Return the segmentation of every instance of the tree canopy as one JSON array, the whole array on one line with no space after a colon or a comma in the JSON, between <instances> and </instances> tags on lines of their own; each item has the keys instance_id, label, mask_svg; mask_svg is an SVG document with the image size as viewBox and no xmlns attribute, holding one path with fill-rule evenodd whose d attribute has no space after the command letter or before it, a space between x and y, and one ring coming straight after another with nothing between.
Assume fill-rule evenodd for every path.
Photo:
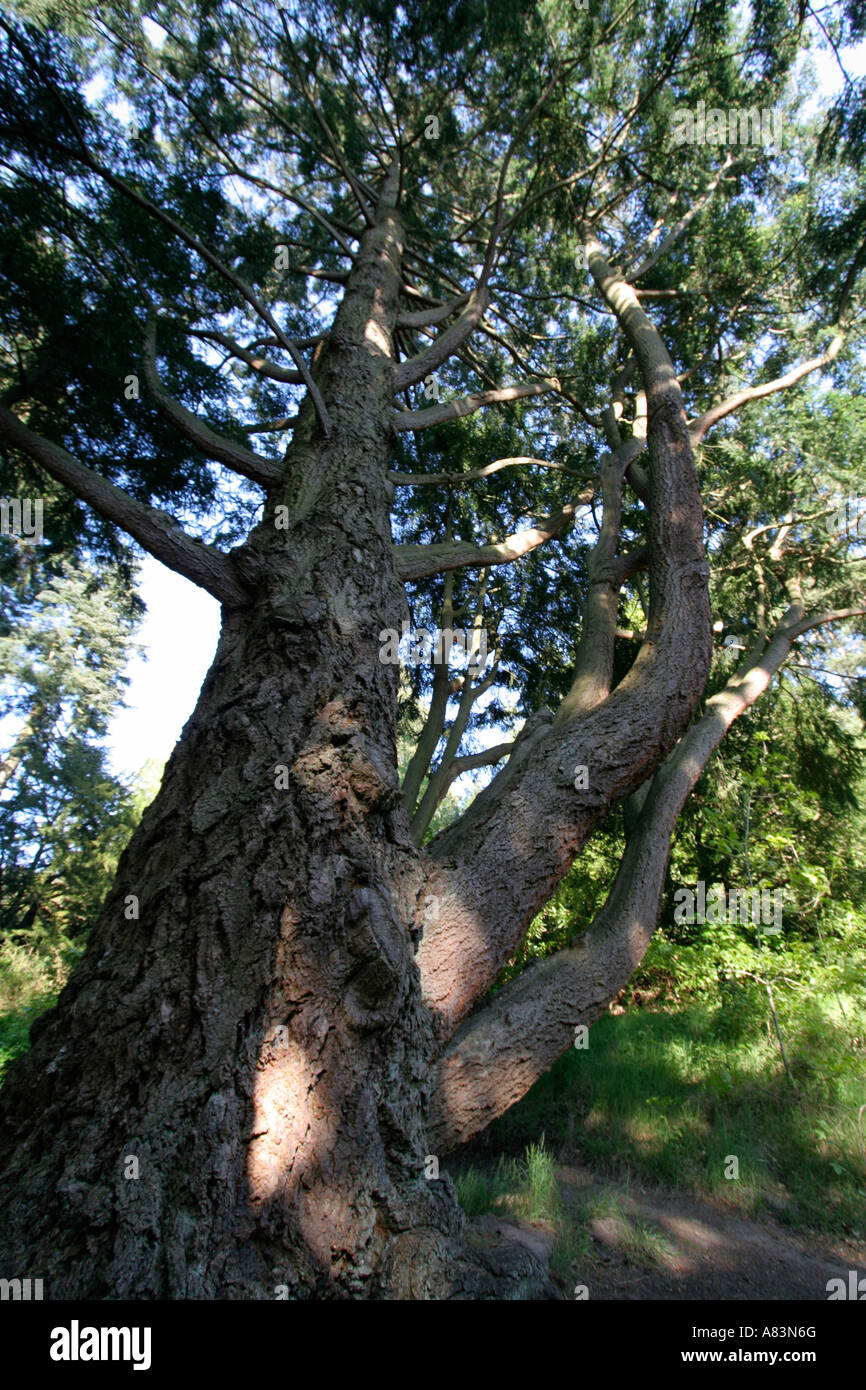
<instances>
[{"instance_id":1,"label":"tree canopy","mask_svg":"<svg viewBox=\"0 0 866 1390\"><path fill-rule=\"evenodd\" d=\"M414 9L388 1L95 5L19 0L0 21L0 214L11 229L0 248L0 465L7 494L45 497L46 565L100 561L128 577L142 548L222 602L222 644L162 789L123 861L77 989L116 990L136 967L120 955L115 917L132 881L163 948L141 946L139 1008L159 1035L160 991L184 931L215 934L206 985L213 1054L251 1056L294 993L330 1001L328 1082L362 1136L357 1086L396 1087L404 1045L430 1083L430 1107L395 1103L352 1182L368 1184L356 1210L372 1211L395 1152L448 1151L504 1111L568 1046L575 1020L592 1019L639 965L670 889L670 842L692 791L673 861L709 878L786 876L798 895L826 892L831 854L794 861L790 823L808 820L812 793L841 808L862 773L864 596L863 268L866 263L862 84L844 72L843 49L866 29L860 0L815 11L776 2L480 0ZM583 898L592 919L558 934L549 960L519 973L527 931L594 834L611 855ZM817 47L840 66L841 95L827 105L808 60ZM457 778L493 767L491 782L443 825ZM712 790L700 776L740 716L730 759ZM273 1154L250 1179L266 1207L273 1196ZM462 658L439 659L441 634L467 633ZM224 943L237 938L257 964L244 976ZM306 1060L319 1019L305 1016L295 1042ZM316 944L332 931L337 942L324 966ZM797 793L778 791L793 761ZM248 1020L241 1045L227 1017ZM712 797L712 842L701 830Z\"/></svg>"}]
</instances>

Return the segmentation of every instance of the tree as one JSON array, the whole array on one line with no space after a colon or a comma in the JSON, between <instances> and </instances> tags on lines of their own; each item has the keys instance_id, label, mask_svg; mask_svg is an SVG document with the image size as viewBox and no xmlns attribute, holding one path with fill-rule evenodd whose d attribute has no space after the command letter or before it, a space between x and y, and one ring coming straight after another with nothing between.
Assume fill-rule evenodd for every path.
<instances>
[{"instance_id":1,"label":"tree","mask_svg":"<svg viewBox=\"0 0 866 1390\"><path fill-rule=\"evenodd\" d=\"M14 741L0 764L0 933L40 931L59 942L82 936L98 912L120 852L141 812L130 790L110 773L100 741L121 701L126 679L122 673L130 654L129 634L134 621L120 576L110 573L100 581L72 569L49 578L31 602L11 602L9 631L0 638L0 690L4 715L18 718Z\"/></svg>"},{"instance_id":2,"label":"tree","mask_svg":"<svg viewBox=\"0 0 866 1390\"><path fill-rule=\"evenodd\" d=\"M2 20L7 60L0 105L6 212L15 231L3 253L5 381L0 418L8 478L67 488L66 545L122 547L105 522L221 600L224 618L218 652L153 803L129 844L80 966L3 1089L2 1249L10 1265L44 1269L53 1297L490 1297L510 1286L516 1255L473 1245L438 1161L521 1096L629 979L654 930L676 816L727 728L763 692L799 638L858 615L856 538L792 514L793 481L774 455L779 434L758 432L750 487L712 499L738 535L738 611L721 622L749 635L745 659L700 708L713 657L710 581L698 470L712 477L711 437L735 448L738 413L818 375L856 373L858 254L843 237L812 285L807 214L842 195L785 80L807 33L774 4L756 4L748 24L725 2L654 5L651 16L562 5L459 4L413 17L389 1L257 7L211 0L191 8L82 11L59 38L31 22ZM481 1000L592 833L622 804L627 844L605 905L578 941ZM409 715L427 714L402 790L397 779L398 666L388 645L409 621L406 586L427 626L475 632L464 663L415 666ZM462 815L424 845L431 818L458 772L495 756L465 749L475 729L509 716L503 691L522 682L520 735L494 751L502 768ZM672 132L699 103L746 134L735 149L705 137L672 149ZM748 133L763 108L786 117L773 153ZM82 93L94 76L127 105L99 108ZM815 479L820 511L839 510L828 481Z\"/></svg>"}]
</instances>

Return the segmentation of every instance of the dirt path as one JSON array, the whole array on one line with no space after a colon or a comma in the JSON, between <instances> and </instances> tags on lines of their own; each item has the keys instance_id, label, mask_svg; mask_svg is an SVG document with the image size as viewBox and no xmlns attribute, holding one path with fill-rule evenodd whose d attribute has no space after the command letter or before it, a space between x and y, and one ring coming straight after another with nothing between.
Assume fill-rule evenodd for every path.
<instances>
[{"instance_id":1,"label":"dirt path","mask_svg":"<svg viewBox=\"0 0 866 1390\"><path fill-rule=\"evenodd\" d=\"M556 1172L564 1206L579 1231L586 1231L585 1248L575 1257L575 1278L563 1290L566 1297L575 1298L575 1284L585 1285L589 1299L640 1300L828 1300L827 1281L840 1276L847 1286L849 1270L866 1277L866 1246L826 1238L797 1236L772 1219L758 1221L737 1215L710 1201L672 1192L599 1180L590 1170L558 1165ZM515 1227L510 1233L540 1254L550 1253L554 1232L540 1223L489 1220Z\"/></svg>"}]
</instances>

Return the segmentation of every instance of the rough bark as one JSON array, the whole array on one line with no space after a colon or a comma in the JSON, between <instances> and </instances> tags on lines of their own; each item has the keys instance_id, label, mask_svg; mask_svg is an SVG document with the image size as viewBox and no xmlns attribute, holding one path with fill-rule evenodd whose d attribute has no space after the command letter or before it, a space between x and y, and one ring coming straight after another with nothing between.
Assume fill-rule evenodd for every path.
<instances>
[{"instance_id":1,"label":"rough bark","mask_svg":"<svg viewBox=\"0 0 866 1390\"><path fill-rule=\"evenodd\" d=\"M58 1006L35 1027L32 1051L11 1070L2 1094L0 1245L4 1270L38 1270L50 1298L272 1298L283 1284L292 1296L492 1297L532 1279L544 1290L543 1271L505 1247L475 1252L461 1240L462 1219L450 1181L425 1172L424 1104L436 1048L413 957L418 859L400 803L395 754L396 669L378 661L378 633L407 614L405 594L392 563L387 472L392 382L390 335L397 308L401 226L387 199L375 225L364 234L355 271L319 368L318 385L333 414L333 432L324 439L311 404L301 411L286 482L245 547L259 585L252 600L225 612L217 655L155 799L122 858L115 886ZM292 530L277 529L274 507L291 506Z\"/></svg>"},{"instance_id":2,"label":"rough bark","mask_svg":"<svg viewBox=\"0 0 866 1390\"><path fill-rule=\"evenodd\" d=\"M396 169L360 245L343 300L316 366L316 388L300 409L283 480L270 489L263 520L233 557L207 558L225 589L222 633L216 658L155 799L123 857L118 877L80 965L53 1011L34 1030L33 1051L12 1070L2 1095L0 1248L6 1268L34 1271L52 1297L271 1298L284 1285L292 1297L477 1297L551 1295L542 1271L519 1252L466 1239L452 1186L428 1169L427 1100L442 1049L613 801L645 781L683 731L703 685L710 650L699 496L681 401L670 361L633 295L595 253L596 280L620 319L644 374L648 406L651 607L646 638L627 680L594 707L541 719L519 739L503 776L428 859L413 844L396 777L396 668L379 661L378 634L407 616L402 567L390 535L392 397L401 377L391 351L400 287L401 225L394 204ZM608 996L621 961L608 941L589 986ZM51 446L44 466L79 482L81 466ZM163 520L141 508L133 522L163 543ZM589 793L574 790L574 765L591 765ZM432 1133L445 1135L441 1084ZM611 516L615 519L623 458L617 462ZM604 536L605 560L613 562L613 522ZM202 563L198 546L182 551L183 564ZM481 292L465 311L481 317ZM110 483L97 490L115 506Z\"/></svg>"},{"instance_id":3,"label":"rough bark","mask_svg":"<svg viewBox=\"0 0 866 1390\"><path fill-rule=\"evenodd\" d=\"M436 1015L438 1036L447 1040L495 978L593 830L617 799L628 797L653 772L683 732L703 690L711 658L710 613L707 592L709 569L703 552L701 502L679 386L668 352L632 290L605 262L597 242L591 242L589 261L596 283L617 316L642 372L647 400L650 506L648 533L651 602L647 634L630 672L607 699L587 710L557 720L505 768L456 823L431 843L438 868L430 877L429 892L437 900L438 916L425 928L418 951L425 1000ZM575 767L587 767L586 786L576 787Z\"/></svg>"}]
</instances>

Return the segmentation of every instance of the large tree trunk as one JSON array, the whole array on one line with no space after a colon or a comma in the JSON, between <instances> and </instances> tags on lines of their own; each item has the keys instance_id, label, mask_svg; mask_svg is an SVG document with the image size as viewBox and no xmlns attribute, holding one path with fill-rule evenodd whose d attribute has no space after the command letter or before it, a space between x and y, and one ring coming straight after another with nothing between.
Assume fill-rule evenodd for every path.
<instances>
[{"instance_id":1,"label":"large tree trunk","mask_svg":"<svg viewBox=\"0 0 866 1390\"><path fill-rule=\"evenodd\" d=\"M10 1075L3 1097L3 1268L39 1270L49 1297L273 1298L282 1285L291 1297L411 1292L436 1296L483 1287L455 1243L462 1224L450 1182L428 1180L423 1116L433 1054L430 1018L422 1006L412 953L414 849L398 799L393 748L394 670L378 662L374 635L393 601L370 561L342 582L331 552L322 548L306 592L322 613L296 628L280 615L270 586L252 611L227 616L215 662L154 802L123 858L115 888L58 1008L34 1029L34 1049ZM357 509L350 523L356 535L367 529Z\"/></svg>"},{"instance_id":2,"label":"large tree trunk","mask_svg":"<svg viewBox=\"0 0 866 1390\"><path fill-rule=\"evenodd\" d=\"M647 642L617 691L544 728L493 792L426 857L414 846L396 775L396 667L379 661L379 632L399 628L408 609L390 535L389 463L395 372L390 342L398 306L401 241L394 170L360 249L316 375L332 429L325 435L309 397L296 426L284 482L271 489L263 520L233 559L216 658L155 799L121 861L118 877L77 971L0 1096L1 1250L4 1270L42 1277L48 1297L511 1297L552 1292L530 1255L467 1240L452 1185L428 1164L427 1113L439 1055L603 814L651 773L682 733L702 689L709 658L709 621L698 490L679 392L666 354L632 295L597 257L596 273L641 358L650 406L650 570L654 596ZM446 1065L432 1112L436 1135L458 1143L464 1122ZM497 1111L472 1076L468 1120ZM573 766L593 762L590 788L575 792ZM572 991L577 1022L585 1003L579 981ZM573 1005L557 1003L566 1025Z\"/></svg>"},{"instance_id":3,"label":"large tree trunk","mask_svg":"<svg viewBox=\"0 0 866 1390\"><path fill-rule=\"evenodd\" d=\"M248 605L225 609L218 653L156 797L123 857L115 886L59 1006L35 1027L33 1051L10 1073L2 1098L0 1245L4 1270L38 1270L49 1297L150 1298L491 1295L497 1288L497 1258L470 1256L459 1242L462 1220L451 1183L427 1167L424 1120L434 1049L430 1016L422 1004L412 939L420 875L396 777L395 728L397 669L379 661L379 630L400 625L407 602L393 563L387 474L392 406L390 336L397 310L400 232L391 185L365 238L317 377L335 425L325 438L307 406L296 429L286 482L238 557L238 570L256 591Z\"/></svg>"},{"instance_id":4,"label":"large tree trunk","mask_svg":"<svg viewBox=\"0 0 866 1390\"><path fill-rule=\"evenodd\" d=\"M419 1006L407 922L392 890L396 864L406 853L391 814L398 790L387 774L391 673L357 632L340 637L327 613L317 624L293 629L276 616L273 594L265 591L255 609L227 617L216 660L154 802L129 848L84 960L4 1096L4 1204L13 1239L3 1242L10 1267L40 1268L52 1295L144 1297L273 1296L275 1284L312 1292L334 1277L349 1291L364 1286L390 1233L407 1226L435 1224L438 1187L425 1181L417 1090L429 1058L428 1027Z\"/></svg>"}]
</instances>

